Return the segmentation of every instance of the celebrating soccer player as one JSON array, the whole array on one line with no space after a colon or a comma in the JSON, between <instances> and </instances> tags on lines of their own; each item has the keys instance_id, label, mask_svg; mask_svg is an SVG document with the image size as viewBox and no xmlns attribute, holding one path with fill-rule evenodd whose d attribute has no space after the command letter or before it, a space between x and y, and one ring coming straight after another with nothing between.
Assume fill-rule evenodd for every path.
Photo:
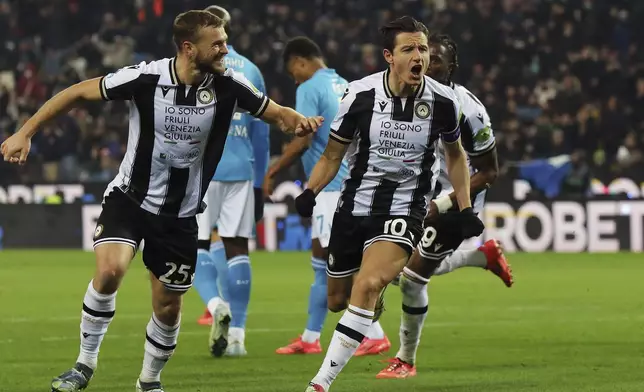
<instances>
[{"instance_id":1,"label":"celebrating soccer player","mask_svg":"<svg viewBox=\"0 0 644 392\"><path fill-rule=\"evenodd\" d=\"M472 211L469 186L470 179L466 155L461 145L459 124L460 106L456 95L452 89L425 76L429 61L428 30L423 24L407 16L388 23L381 28L384 58L389 65L388 69L351 83L343 96L338 113L331 126L330 138L324 153L313 169L307 188L296 200L297 211L304 216L312 216L317 196L338 173L342 160L350 144L350 174L343 187L333 222L329 247L328 273L328 308L335 311L347 310L338 322L321 368L307 387L306 392L325 392L355 352L367 333L373 321L375 305L383 289L401 272L418 241L429 233L422 231L427 204L426 199L433 185L432 165L435 161L434 143L439 137L444 142L448 171L457 196L460 236L467 238L480 235L484 225Z\"/></svg>"},{"instance_id":2,"label":"celebrating soccer player","mask_svg":"<svg viewBox=\"0 0 644 392\"><path fill-rule=\"evenodd\" d=\"M424 237L404 269L399 283L403 299L402 314L400 329L400 349L387 367L377 374L377 378L408 378L416 375L415 361L421 333L429 305L427 286L431 276L447 273L456 268L469 265L488 269L501 278L509 288L512 284L512 274L498 242L494 240L490 240L476 250L457 250L464 239L452 229L456 223L452 220L456 195L449 180L445 163L445 148L439 140L438 152L441 164L439 177L435 192L438 197L431 202L425 230L429 232L429 236ZM453 89L457 96L461 105L463 115L460 123L462 143L468 154L471 177L471 193L473 197L474 210L478 214L482 213L486 190L494 181L497 175L498 167L495 139L490 120L484 105L465 87L452 82L452 75L458 66L458 54L455 42L446 35L431 35L430 40L430 64L427 75Z\"/></svg>"},{"instance_id":3,"label":"celebrating soccer player","mask_svg":"<svg viewBox=\"0 0 644 392\"><path fill-rule=\"evenodd\" d=\"M82 101L113 100L130 100L129 138L126 154L116 177L107 187L95 232L96 271L88 286L82 305L80 354L74 366L54 379L51 385L52 392L75 392L86 388L96 369L100 345L115 314L116 293L141 241L146 240L142 259L150 272L153 312L146 329L145 351L142 369L136 383L137 391L162 392L160 373L175 350L180 324L181 297L192 285L197 255L197 226L195 215L203 210L203 197L220 160L231 120L238 108L279 126L283 131L303 136L316 130L324 120L320 117L305 117L291 109L277 105L255 87L242 75L224 67L224 56L228 53L223 21L212 13L204 11L188 11L177 16L173 25L173 35L177 50L176 57L126 67L106 76L81 82L66 89L49 100L19 130L2 144L1 151L6 162L25 163L30 149L30 140L42 125Z\"/></svg>"}]
</instances>

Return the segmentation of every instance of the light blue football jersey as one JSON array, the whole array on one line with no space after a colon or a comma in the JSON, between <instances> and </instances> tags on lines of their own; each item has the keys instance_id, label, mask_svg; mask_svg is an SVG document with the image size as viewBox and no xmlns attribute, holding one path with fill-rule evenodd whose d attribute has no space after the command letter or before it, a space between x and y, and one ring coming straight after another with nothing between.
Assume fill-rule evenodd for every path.
<instances>
[{"instance_id":1,"label":"light blue football jersey","mask_svg":"<svg viewBox=\"0 0 644 392\"><path fill-rule=\"evenodd\" d=\"M213 178L214 181L228 182L253 180L256 188L261 188L269 160L269 125L262 121L248 114L238 112L233 115L223 154ZM245 57L237 53L230 44L228 47L229 53L225 58L225 66L241 73L260 91L266 94L264 79L258 67Z\"/></svg>"},{"instance_id":2,"label":"light blue football jersey","mask_svg":"<svg viewBox=\"0 0 644 392\"><path fill-rule=\"evenodd\" d=\"M320 116L324 117L324 123L313 136L311 145L301 157L307 180L310 176L313 168L323 154L328 142L331 124L339 109L339 104L343 94L348 87L348 82L336 73L334 69L324 68L319 70L308 80L298 86L296 93L296 111L307 117ZM343 160L337 175L322 191L341 191L343 180L348 176L349 172L347 160Z\"/></svg>"}]
</instances>

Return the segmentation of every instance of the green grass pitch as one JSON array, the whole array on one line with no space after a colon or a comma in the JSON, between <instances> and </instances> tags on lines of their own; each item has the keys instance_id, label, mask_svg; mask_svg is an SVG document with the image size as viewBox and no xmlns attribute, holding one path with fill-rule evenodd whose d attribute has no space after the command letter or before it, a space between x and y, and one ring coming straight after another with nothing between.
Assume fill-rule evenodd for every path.
<instances>
[{"instance_id":1,"label":"green grass pitch","mask_svg":"<svg viewBox=\"0 0 644 392\"><path fill-rule=\"evenodd\" d=\"M353 358L332 387L333 392L427 391L432 392L605 392L644 392L644 261L639 254L515 254L509 256L516 276L516 286L509 290L488 271L465 269L431 280L430 309L419 352L417 377L406 380L375 380L375 374L383 368L385 356ZM320 365L323 356L277 356L274 350L302 332L306 318L307 296L312 277L308 253L254 253L251 258L253 266L253 284L247 335L248 356L240 359L211 359L207 347L208 328L195 323L204 308L193 289L185 297L182 328L177 351L164 371L163 379L167 392L225 391L238 392L302 392ZM73 251L4 251L0 253L0 391L49 391L50 379L73 364L78 352L79 319L82 297L94 267L93 254ZM142 360L145 326L151 313L146 271L137 257L117 297L117 314L104 341L97 371L88 391L133 391ZM387 310L381 321L393 344L391 355L397 350L401 295L394 286L387 291ZM322 335L325 349L339 315L330 315Z\"/></svg>"}]
</instances>

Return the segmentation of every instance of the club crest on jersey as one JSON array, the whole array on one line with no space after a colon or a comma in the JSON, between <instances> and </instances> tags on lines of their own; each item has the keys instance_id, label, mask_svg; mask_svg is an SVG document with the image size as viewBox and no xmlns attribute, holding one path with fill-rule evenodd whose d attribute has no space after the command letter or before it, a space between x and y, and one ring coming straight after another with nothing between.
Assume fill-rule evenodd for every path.
<instances>
[{"instance_id":1,"label":"club crest on jersey","mask_svg":"<svg viewBox=\"0 0 644 392\"><path fill-rule=\"evenodd\" d=\"M210 103L213 101L214 97L213 93L209 90L207 89L203 89L198 92L198 99L200 103L205 105Z\"/></svg>"},{"instance_id":2,"label":"club crest on jersey","mask_svg":"<svg viewBox=\"0 0 644 392\"><path fill-rule=\"evenodd\" d=\"M424 102L418 102L415 107L415 113L417 117L421 119L425 119L429 117L430 113L430 107L428 103Z\"/></svg>"},{"instance_id":3,"label":"club crest on jersey","mask_svg":"<svg viewBox=\"0 0 644 392\"><path fill-rule=\"evenodd\" d=\"M98 224L96 228L94 234L94 239L96 239L102 234L103 230L103 226L102 224Z\"/></svg>"}]
</instances>

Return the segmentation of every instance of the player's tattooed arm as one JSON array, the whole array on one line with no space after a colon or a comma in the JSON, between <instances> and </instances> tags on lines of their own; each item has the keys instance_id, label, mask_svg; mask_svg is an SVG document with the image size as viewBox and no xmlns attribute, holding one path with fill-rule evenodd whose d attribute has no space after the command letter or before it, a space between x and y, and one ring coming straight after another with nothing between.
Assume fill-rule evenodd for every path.
<instances>
[{"instance_id":1,"label":"player's tattooed arm","mask_svg":"<svg viewBox=\"0 0 644 392\"><path fill-rule=\"evenodd\" d=\"M331 138L330 138L323 154L319 160L315 165L310 176L307 188L312 190L317 195L330 183L337 174L339 170L346 151L349 144L341 143Z\"/></svg>"},{"instance_id":2,"label":"player's tattooed arm","mask_svg":"<svg viewBox=\"0 0 644 392\"><path fill-rule=\"evenodd\" d=\"M459 138L455 142L449 143L444 140L443 143L445 149L446 163L448 173L450 181L454 189L460 210L471 207L470 192L470 178L466 155Z\"/></svg>"},{"instance_id":3,"label":"player's tattooed arm","mask_svg":"<svg viewBox=\"0 0 644 392\"><path fill-rule=\"evenodd\" d=\"M285 133L290 134L294 134L297 136L305 136L316 131L320 127L324 120L322 116L305 117L291 108L279 105L271 100L261 117L266 122L276 125Z\"/></svg>"}]
</instances>

